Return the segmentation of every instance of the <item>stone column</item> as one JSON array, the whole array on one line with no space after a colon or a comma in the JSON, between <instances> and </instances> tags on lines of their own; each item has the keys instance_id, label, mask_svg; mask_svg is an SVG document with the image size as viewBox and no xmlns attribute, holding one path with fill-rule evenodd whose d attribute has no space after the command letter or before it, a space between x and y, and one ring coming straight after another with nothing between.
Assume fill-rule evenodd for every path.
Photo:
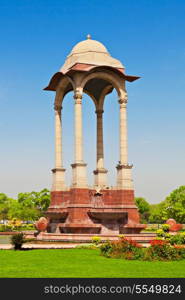
<instances>
[{"instance_id":1,"label":"stone column","mask_svg":"<svg viewBox=\"0 0 185 300\"><path fill-rule=\"evenodd\" d=\"M74 116L75 124L75 129L74 127L75 135L74 133L75 139L75 163L71 165L73 170L73 172L72 187L87 188L87 181L86 168L87 164L84 163L83 158L83 141L82 120L82 94L79 92L75 92L74 96L75 102L74 106L75 106Z\"/></svg>"},{"instance_id":2,"label":"stone column","mask_svg":"<svg viewBox=\"0 0 185 300\"><path fill-rule=\"evenodd\" d=\"M120 109L120 160L116 168L117 168L117 188L120 189L130 190L133 189L133 183L131 175L131 171L132 165L128 165L128 153L127 132L127 95L126 93L124 98L119 99Z\"/></svg>"},{"instance_id":3,"label":"stone column","mask_svg":"<svg viewBox=\"0 0 185 300\"><path fill-rule=\"evenodd\" d=\"M60 191L65 190L66 186L65 185L65 170L62 165L62 122L61 113L62 107L56 106L55 107L55 167L56 168L52 169L53 175L53 180L52 191Z\"/></svg>"},{"instance_id":4,"label":"stone column","mask_svg":"<svg viewBox=\"0 0 185 300\"><path fill-rule=\"evenodd\" d=\"M95 180L95 187L100 187L102 188L107 186L107 171L104 167L104 154L103 135L103 110L96 110L97 118L97 164L95 172L94 170Z\"/></svg>"}]
</instances>

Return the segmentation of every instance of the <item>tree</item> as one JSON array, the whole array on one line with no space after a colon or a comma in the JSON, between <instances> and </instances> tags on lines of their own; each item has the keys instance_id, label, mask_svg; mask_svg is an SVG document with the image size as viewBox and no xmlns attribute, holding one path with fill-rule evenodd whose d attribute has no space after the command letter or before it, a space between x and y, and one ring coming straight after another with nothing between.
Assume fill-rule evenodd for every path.
<instances>
[{"instance_id":1,"label":"tree","mask_svg":"<svg viewBox=\"0 0 185 300\"><path fill-rule=\"evenodd\" d=\"M150 205L144 198L140 197L136 197L135 200L135 202L139 210L139 213L142 214L149 211L150 209Z\"/></svg>"},{"instance_id":2,"label":"tree","mask_svg":"<svg viewBox=\"0 0 185 300\"><path fill-rule=\"evenodd\" d=\"M167 197L163 203L162 212L162 216L164 220L171 218L175 219L177 222L181 223L185 223L185 186L180 186L180 187L176 189Z\"/></svg>"},{"instance_id":3,"label":"tree","mask_svg":"<svg viewBox=\"0 0 185 300\"><path fill-rule=\"evenodd\" d=\"M20 193L19 192L17 200L9 198L4 194L0 192L0 220L11 219L15 218L27 221L30 220L34 221L35 220L42 216L47 209L49 205L50 201L50 194L49 190L45 189L44 189L39 192L35 192L33 191L30 193Z\"/></svg>"},{"instance_id":4,"label":"tree","mask_svg":"<svg viewBox=\"0 0 185 300\"><path fill-rule=\"evenodd\" d=\"M3 193L0 193L0 204L4 204L8 199L7 195Z\"/></svg>"},{"instance_id":5,"label":"tree","mask_svg":"<svg viewBox=\"0 0 185 300\"><path fill-rule=\"evenodd\" d=\"M145 223L147 222L150 214L150 205L144 198L140 197L136 197L135 200L135 202L138 208L139 212L141 216L141 221Z\"/></svg>"},{"instance_id":6,"label":"tree","mask_svg":"<svg viewBox=\"0 0 185 300\"><path fill-rule=\"evenodd\" d=\"M36 193L35 198L35 204L38 210L42 211L40 212L44 212L48 209L50 202L50 193L48 189L44 189L40 191L41 192Z\"/></svg>"},{"instance_id":7,"label":"tree","mask_svg":"<svg viewBox=\"0 0 185 300\"><path fill-rule=\"evenodd\" d=\"M39 211L41 215L46 211L49 206L50 202L50 194L49 190L45 189L44 189L39 192L35 192L33 191L30 193L19 193L18 196L18 202L24 206L25 207L33 208L33 207Z\"/></svg>"},{"instance_id":8,"label":"tree","mask_svg":"<svg viewBox=\"0 0 185 300\"><path fill-rule=\"evenodd\" d=\"M26 221L33 221L39 218L40 216L40 212L33 206L25 206L24 204L20 203L16 200L14 200L13 202L12 200L11 206L8 213L8 219L12 219L14 218Z\"/></svg>"},{"instance_id":9,"label":"tree","mask_svg":"<svg viewBox=\"0 0 185 300\"><path fill-rule=\"evenodd\" d=\"M164 222L162 214L163 207L163 203L158 203L160 204L154 204L150 205L150 210L149 223L156 224L160 224Z\"/></svg>"},{"instance_id":10,"label":"tree","mask_svg":"<svg viewBox=\"0 0 185 300\"><path fill-rule=\"evenodd\" d=\"M3 193L0 193L0 220L7 220L8 218L8 216L9 210L11 206L11 202L13 199L8 198L8 196Z\"/></svg>"}]
</instances>

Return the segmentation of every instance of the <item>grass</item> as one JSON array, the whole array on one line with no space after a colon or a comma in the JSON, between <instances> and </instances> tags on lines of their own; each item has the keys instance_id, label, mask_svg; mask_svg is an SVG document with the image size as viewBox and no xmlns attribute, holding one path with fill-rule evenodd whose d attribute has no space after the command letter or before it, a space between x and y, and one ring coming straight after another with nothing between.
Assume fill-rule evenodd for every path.
<instances>
[{"instance_id":1,"label":"grass","mask_svg":"<svg viewBox=\"0 0 185 300\"><path fill-rule=\"evenodd\" d=\"M72 277L77 278L96 278L100 277L111 278L127 278L131 277L140 278L175 278L185 278L185 260L172 262L156 262L132 261L117 259L109 259L99 255L99 250L73 249L56 249L52 250L46 249L42 250L38 250L19 251L11 250L0 250L0 277L7 278L68 278Z\"/></svg>"}]
</instances>

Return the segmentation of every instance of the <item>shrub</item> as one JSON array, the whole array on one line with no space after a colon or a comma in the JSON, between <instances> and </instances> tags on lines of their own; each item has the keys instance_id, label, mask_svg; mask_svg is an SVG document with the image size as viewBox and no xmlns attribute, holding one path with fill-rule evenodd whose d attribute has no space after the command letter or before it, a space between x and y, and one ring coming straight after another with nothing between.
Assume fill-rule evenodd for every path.
<instances>
[{"instance_id":1,"label":"shrub","mask_svg":"<svg viewBox=\"0 0 185 300\"><path fill-rule=\"evenodd\" d=\"M103 255L107 257L121 258L130 259L141 259L143 256L143 252L141 246L134 241L130 240L128 240L125 238L120 238L120 240L112 242L108 241L105 243L100 247L101 253Z\"/></svg>"},{"instance_id":2,"label":"shrub","mask_svg":"<svg viewBox=\"0 0 185 300\"><path fill-rule=\"evenodd\" d=\"M164 239L169 240L171 236L172 235L168 232L163 230L164 229L161 229L157 230L156 234L157 232L157 238L162 239ZM168 224L163 224L166 225Z\"/></svg>"},{"instance_id":3,"label":"shrub","mask_svg":"<svg viewBox=\"0 0 185 300\"><path fill-rule=\"evenodd\" d=\"M185 259L185 247L181 245L175 245L174 247L176 250L179 256L183 259Z\"/></svg>"},{"instance_id":4,"label":"shrub","mask_svg":"<svg viewBox=\"0 0 185 300\"><path fill-rule=\"evenodd\" d=\"M185 244L185 233L183 232L175 235L171 235L170 242L173 246L175 244L177 245L181 245Z\"/></svg>"},{"instance_id":5,"label":"shrub","mask_svg":"<svg viewBox=\"0 0 185 300\"><path fill-rule=\"evenodd\" d=\"M12 226L7 224L1 224L0 227L0 232L11 232L12 230Z\"/></svg>"},{"instance_id":6,"label":"shrub","mask_svg":"<svg viewBox=\"0 0 185 300\"><path fill-rule=\"evenodd\" d=\"M25 231L29 230L27 231L31 230L35 230L35 226L32 224L26 224L22 225L20 229L23 230L27 230Z\"/></svg>"},{"instance_id":7,"label":"shrub","mask_svg":"<svg viewBox=\"0 0 185 300\"><path fill-rule=\"evenodd\" d=\"M162 230L165 232L169 232L170 225L168 224L163 224L162 226Z\"/></svg>"},{"instance_id":8,"label":"shrub","mask_svg":"<svg viewBox=\"0 0 185 300\"><path fill-rule=\"evenodd\" d=\"M166 261L171 260L178 260L183 258L179 250L172 246L166 241L158 240L153 240L150 247L146 249L144 260L162 260Z\"/></svg>"},{"instance_id":9,"label":"shrub","mask_svg":"<svg viewBox=\"0 0 185 300\"><path fill-rule=\"evenodd\" d=\"M14 218L7 223L11 226L12 226L12 229L16 229L17 227L17 229L21 227L22 223L22 221L18 219Z\"/></svg>"},{"instance_id":10,"label":"shrub","mask_svg":"<svg viewBox=\"0 0 185 300\"><path fill-rule=\"evenodd\" d=\"M171 245L169 241L164 239L164 237L158 237L150 242L150 247L146 248L142 248L140 245L133 241L123 238L117 241L112 242L108 241L100 246L101 254L107 257L114 258L121 258L131 260L146 260L153 261L157 260L164 261L176 260L185 259L185 247L182 245L174 245L176 246ZM181 238L181 242L185 240L185 233L180 233L178 238ZM173 236L170 235L172 239L178 236L177 235ZM166 235L169 235L167 232Z\"/></svg>"},{"instance_id":11,"label":"shrub","mask_svg":"<svg viewBox=\"0 0 185 300\"><path fill-rule=\"evenodd\" d=\"M151 246L161 245L164 245L168 243L163 239L154 239L150 242Z\"/></svg>"},{"instance_id":12,"label":"shrub","mask_svg":"<svg viewBox=\"0 0 185 300\"><path fill-rule=\"evenodd\" d=\"M166 241L170 241L172 235L169 233L165 233L164 238Z\"/></svg>"},{"instance_id":13,"label":"shrub","mask_svg":"<svg viewBox=\"0 0 185 300\"><path fill-rule=\"evenodd\" d=\"M182 239L184 245L185 243L185 232L180 232L182 233L179 233Z\"/></svg>"},{"instance_id":14,"label":"shrub","mask_svg":"<svg viewBox=\"0 0 185 300\"><path fill-rule=\"evenodd\" d=\"M147 227L143 230L141 231L146 232L156 232L157 231L157 227L155 226L150 226L152 227Z\"/></svg>"},{"instance_id":15,"label":"shrub","mask_svg":"<svg viewBox=\"0 0 185 300\"><path fill-rule=\"evenodd\" d=\"M0 224L0 232L8 232L19 231L30 230L34 230L35 228L33 224L18 224L18 223L13 225L13 224L9 222L8 224Z\"/></svg>"},{"instance_id":16,"label":"shrub","mask_svg":"<svg viewBox=\"0 0 185 300\"><path fill-rule=\"evenodd\" d=\"M35 226L32 224L27 224L27 226L26 226L28 229L29 230L35 229Z\"/></svg>"},{"instance_id":17,"label":"shrub","mask_svg":"<svg viewBox=\"0 0 185 300\"><path fill-rule=\"evenodd\" d=\"M158 237L164 237L165 233L163 230L164 229L158 229L156 232Z\"/></svg>"},{"instance_id":18,"label":"shrub","mask_svg":"<svg viewBox=\"0 0 185 300\"><path fill-rule=\"evenodd\" d=\"M100 244L101 242L101 238L98 236L93 236L92 238L92 242L96 245Z\"/></svg>"},{"instance_id":19,"label":"shrub","mask_svg":"<svg viewBox=\"0 0 185 300\"><path fill-rule=\"evenodd\" d=\"M162 237L155 237L155 240L164 240L164 238ZM150 241L150 242L151 243L153 240Z\"/></svg>"},{"instance_id":20,"label":"shrub","mask_svg":"<svg viewBox=\"0 0 185 300\"><path fill-rule=\"evenodd\" d=\"M134 255L133 258L135 260L141 260L142 259L143 260L145 252L145 249L140 247L135 247L135 249L134 247L132 251Z\"/></svg>"},{"instance_id":21,"label":"shrub","mask_svg":"<svg viewBox=\"0 0 185 300\"><path fill-rule=\"evenodd\" d=\"M155 240L164 240L170 242L171 245L178 244L176 245L180 245L185 244L185 232L181 232L177 234L173 235L167 232L165 232L160 229L159 231L158 229L157 238L156 236Z\"/></svg>"},{"instance_id":22,"label":"shrub","mask_svg":"<svg viewBox=\"0 0 185 300\"><path fill-rule=\"evenodd\" d=\"M131 251L129 251L125 253L124 258L128 260L133 260L134 258L134 253Z\"/></svg>"},{"instance_id":23,"label":"shrub","mask_svg":"<svg viewBox=\"0 0 185 300\"><path fill-rule=\"evenodd\" d=\"M95 245L89 244L91 245L87 244L81 244L83 245L78 245L74 248L81 249L88 249L92 250L97 249L97 246Z\"/></svg>"},{"instance_id":24,"label":"shrub","mask_svg":"<svg viewBox=\"0 0 185 300\"><path fill-rule=\"evenodd\" d=\"M21 250L22 246L23 243L25 242L24 235L23 233L20 233L12 235L11 239L11 243L14 247L15 250Z\"/></svg>"},{"instance_id":25,"label":"shrub","mask_svg":"<svg viewBox=\"0 0 185 300\"><path fill-rule=\"evenodd\" d=\"M120 239L124 238L124 235L123 234L119 234L118 236Z\"/></svg>"},{"instance_id":26,"label":"shrub","mask_svg":"<svg viewBox=\"0 0 185 300\"><path fill-rule=\"evenodd\" d=\"M113 248L113 243L109 242L111 241L107 241L101 245L100 248L101 253L103 256L110 257L111 252L112 254Z\"/></svg>"}]
</instances>

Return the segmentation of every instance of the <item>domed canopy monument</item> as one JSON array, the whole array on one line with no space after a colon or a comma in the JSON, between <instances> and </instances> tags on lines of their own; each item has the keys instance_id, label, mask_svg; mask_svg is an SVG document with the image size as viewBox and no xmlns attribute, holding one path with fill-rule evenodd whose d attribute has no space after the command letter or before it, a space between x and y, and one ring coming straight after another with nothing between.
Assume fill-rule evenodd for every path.
<instances>
[{"instance_id":1,"label":"domed canopy monument","mask_svg":"<svg viewBox=\"0 0 185 300\"><path fill-rule=\"evenodd\" d=\"M51 202L46 215L49 221L48 232L53 234L71 236L85 235L89 237L95 234L99 234L103 236L111 236L123 233L139 233L145 226L139 223L139 214L136 206L134 202L134 191L131 173L132 166L128 162L127 131L127 94L125 86L126 81L132 82L140 77L125 75L125 69L121 62L111 56L103 44L94 40L88 35L87 40L80 42L74 47L61 68L51 79L48 86L43 90L56 91L54 106L55 112L55 166L53 170L53 182L51 194ZM117 170L117 183L115 187L109 187L107 181L107 171L104 165L103 122L104 102L106 95L112 92L115 87L117 92L118 102L120 109L120 151L119 164L116 166ZM97 122L96 167L94 171L94 186L90 187L88 184L86 169L87 165L83 158L82 104L83 98L83 93L89 94L94 103ZM65 171L62 158L62 104L65 96L69 91L74 91L74 143L75 147L74 152L74 162L71 164L72 168L72 181L70 186L67 186L65 180Z\"/></svg>"}]
</instances>

